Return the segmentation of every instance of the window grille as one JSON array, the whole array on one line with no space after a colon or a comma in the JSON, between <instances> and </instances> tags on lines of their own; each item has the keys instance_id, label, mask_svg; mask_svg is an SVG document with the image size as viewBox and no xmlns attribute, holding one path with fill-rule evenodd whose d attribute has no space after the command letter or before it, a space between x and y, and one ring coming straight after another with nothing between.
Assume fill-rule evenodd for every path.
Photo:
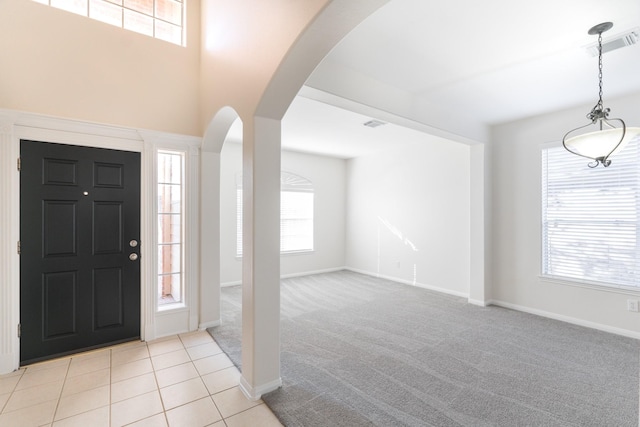
<instances>
[{"instance_id":1,"label":"window grille","mask_svg":"<svg viewBox=\"0 0 640 427\"><path fill-rule=\"evenodd\" d=\"M185 42L184 32L185 24L185 0L32 0L37 2L103 22L112 25L170 42L174 44L184 46Z\"/></svg>"}]
</instances>

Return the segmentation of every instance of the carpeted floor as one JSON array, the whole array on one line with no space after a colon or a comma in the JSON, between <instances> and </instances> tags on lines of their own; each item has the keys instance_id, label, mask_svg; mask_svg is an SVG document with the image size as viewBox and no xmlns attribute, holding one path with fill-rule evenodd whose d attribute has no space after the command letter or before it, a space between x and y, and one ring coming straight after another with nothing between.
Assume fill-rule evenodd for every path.
<instances>
[{"instance_id":1,"label":"carpeted floor","mask_svg":"<svg viewBox=\"0 0 640 427\"><path fill-rule=\"evenodd\" d=\"M283 280L281 289L282 387L262 398L286 426L619 426L638 426L640 341L506 309L468 305L463 299L355 273L344 271ZM223 324L209 331L235 364L240 365L241 307L241 287L223 288Z\"/></svg>"}]
</instances>

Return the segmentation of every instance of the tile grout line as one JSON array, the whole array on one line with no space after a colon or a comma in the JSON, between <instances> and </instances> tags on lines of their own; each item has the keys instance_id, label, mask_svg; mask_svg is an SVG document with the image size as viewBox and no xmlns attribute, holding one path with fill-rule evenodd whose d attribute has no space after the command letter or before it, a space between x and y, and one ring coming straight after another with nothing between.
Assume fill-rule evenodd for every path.
<instances>
[{"instance_id":1,"label":"tile grout line","mask_svg":"<svg viewBox=\"0 0 640 427\"><path fill-rule=\"evenodd\" d=\"M2 405L2 408L0 408L0 415L4 413L4 409L5 409L14 392L17 385L20 381L24 372L23 372L19 374L20 377L14 386L12 387L10 392L5 394L9 394L8 395L6 402ZM15 375L18 376L18 374ZM11 377L6 377L9 378Z\"/></svg>"},{"instance_id":2,"label":"tile grout line","mask_svg":"<svg viewBox=\"0 0 640 427\"><path fill-rule=\"evenodd\" d=\"M62 397L62 393L67 380L67 378L69 371L71 363L71 357L69 357L69 360L67 364L67 367L63 381L62 386L59 393L54 412L52 418L50 422L52 425L56 420L56 415L57 415Z\"/></svg>"},{"instance_id":3,"label":"tile grout line","mask_svg":"<svg viewBox=\"0 0 640 427\"><path fill-rule=\"evenodd\" d=\"M108 410L107 419L108 426L111 426L113 422L112 412L113 398L112 386L114 385L113 381L114 369L114 355L117 353L115 347L109 347L104 355L109 359L107 365L109 369L108 378L108 394L107 405L91 409L83 410L82 412L65 417L64 419L56 420L56 417L60 415L62 400L68 396L63 396L65 388L68 386L71 379L92 373L94 370L70 377L71 372L76 372L76 368L71 365L75 362L81 363L86 359L78 355L75 359L73 356L65 358L64 367L64 373L60 390L56 394L57 398L52 418L46 425L50 426L57 422L68 419L97 410L106 406ZM197 376L207 392L206 397L209 398L220 417L221 427L228 425L227 420L237 415L244 413L261 405L262 404L256 404L224 418L219 406L214 399L214 396L232 389L235 387L228 387L218 391L215 386L215 393L211 393L208 388L203 376L195 365L195 362L206 357L212 357L225 352L220 352L215 354L194 359L194 358L188 350L188 348L193 348L208 345L212 342L215 343L215 341L198 341L197 338L191 341L192 344L197 343L187 348L185 338L178 334L175 336L181 345L181 348L174 351L186 351L188 358L188 363L192 365ZM169 420L165 403L162 395L158 377L158 371L153 361L148 342L143 342L142 346L146 350L154 377L154 384L156 388L155 392L159 394L163 417L167 425L169 425ZM0 414L6 408L9 401L16 391L25 374L29 373L29 367L25 367L21 373L16 374L19 378L11 388L7 400L0 409ZM159 413L150 415L139 420L135 420L127 424L128 425L159 415ZM227 369L232 368L238 369L234 365L227 368L217 369L211 372L206 372L207 375ZM176 406L176 408L182 407L201 399L196 399ZM179 362L178 364L165 367L164 369L168 369L182 364ZM71 396L88 391L84 390L80 392L75 392L70 395ZM142 375L135 375L123 381L142 376ZM155 355L158 356L171 353L171 351ZM178 381L176 384L188 381L188 380ZM77 369L83 370L83 366ZM38 368L34 374L37 375ZM90 357L85 360L90 360ZM203 395L202 399L206 398ZM39 385L33 386L38 387ZM132 397L127 398L131 399Z\"/></svg>"},{"instance_id":4,"label":"tile grout line","mask_svg":"<svg viewBox=\"0 0 640 427\"><path fill-rule=\"evenodd\" d=\"M149 355L150 361L153 371L154 379L156 384L158 396L159 396L163 411L163 417L168 427L169 425L169 421L167 415L167 411L164 403L164 399L162 398L162 394L160 390L161 389L157 378L157 373L148 346L148 342L147 344L147 351ZM154 416L156 415L151 415Z\"/></svg>"},{"instance_id":5,"label":"tile grout line","mask_svg":"<svg viewBox=\"0 0 640 427\"><path fill-rule=\"evenodd\" d=\"M112 381L111 383L112 375L112 371L113 351L113 347L112 347L110 348L109 349L109 398L108 413L107 418L108 422L108 426L111 426L112 422L111 416L112 398Z\"/></svg>"},{"instance_id":6,"label":"tile grout line","mask_svg":"<svg viewBox=\"0 0 640 427\"><path fill-rule=\"evenodd\" d=\"M209 391L207 386L202 377L203 376L195 365L195 361L200 359L193 359L191 355L188 351L186 346L182 338L178 335L181 342L185 351L186 351L190 361L193 364L199 379L200 379L204 386L207 391L207 396L213 404L221 418L221 420L225 427L227 426L226 419L223 415L220 409L213 398L213 394ZM192 402L188 402L183 404L176 407L176 408L187 405ZM205 345L209 343L203 343L205 344L200 344L189 347L189 348L196 347L199 345ZM168 424L168 418L167 421Z\"/></svg>"},{"instance_id":7,"label":"tile grout line","mask_svg":"<svg viewBox=\"0 0 640 427\"><path fill-rule=\"evenodd\" d=\"M112 425L112 392L111 394L112 387L113 381L112 383L113 371L113 359L114 358L110 357L109 366L109 399L108 420L108 426L111 427ZM114 347L110 348L110 355L114 354L113 353L113 348Z\"/></svg>"}]
</instances>

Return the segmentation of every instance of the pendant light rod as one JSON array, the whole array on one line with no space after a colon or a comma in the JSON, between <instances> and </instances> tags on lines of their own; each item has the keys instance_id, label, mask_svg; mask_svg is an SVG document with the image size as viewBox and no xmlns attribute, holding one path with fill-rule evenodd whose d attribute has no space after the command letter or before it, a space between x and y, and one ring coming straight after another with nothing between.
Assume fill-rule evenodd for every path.
<instances>
[{"instance_id":1,"label":"pendant light rod","mask_svg":"<svg viewBox=\"0 0 640 427\"><path fill-rule=\"evenodd\" d=\"M602 33L614 27L611 22L605 22L594 26L588 31L589 35L598 35L598 70L599 92L598 102L587 115L590 123L572 130L565 134L562 141L565 149L573 154L593 160L587 166L594 168L601 164L607 168L611 163L610 155L621 148L628 141L627 128L623 120L618 118L609 119L610 109L604 107L603 100ZM585 128L596 126L596 130L585 133Z\"/></svg>"}]
</instances>

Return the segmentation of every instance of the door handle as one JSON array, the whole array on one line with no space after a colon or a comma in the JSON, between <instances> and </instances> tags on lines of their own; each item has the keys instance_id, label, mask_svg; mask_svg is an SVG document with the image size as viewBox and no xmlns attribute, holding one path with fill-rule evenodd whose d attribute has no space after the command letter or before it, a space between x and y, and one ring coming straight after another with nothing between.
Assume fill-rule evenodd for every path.
<instances>
[{"instance_id":1,"label":"door handle","mask_svg":"<svg viewBox=\"0 0 640 427\"><path fill-rule=\"evenodd\" d=\"M129 255L129 259L132 261L136 261L138 259L138 255L136 253L132 253Z\"/></svg>"},{"instance_id":2,"label":"door handle","mask_svg":"<svg viewBox=\"0 0 640 427\"><path fill-rule=\"evenodd\" d=\"M134 248L138 246L138 244L137 240L130 240L129 245L131 246L129 247L134 247Z\"/></svg>"}]
</instances>

